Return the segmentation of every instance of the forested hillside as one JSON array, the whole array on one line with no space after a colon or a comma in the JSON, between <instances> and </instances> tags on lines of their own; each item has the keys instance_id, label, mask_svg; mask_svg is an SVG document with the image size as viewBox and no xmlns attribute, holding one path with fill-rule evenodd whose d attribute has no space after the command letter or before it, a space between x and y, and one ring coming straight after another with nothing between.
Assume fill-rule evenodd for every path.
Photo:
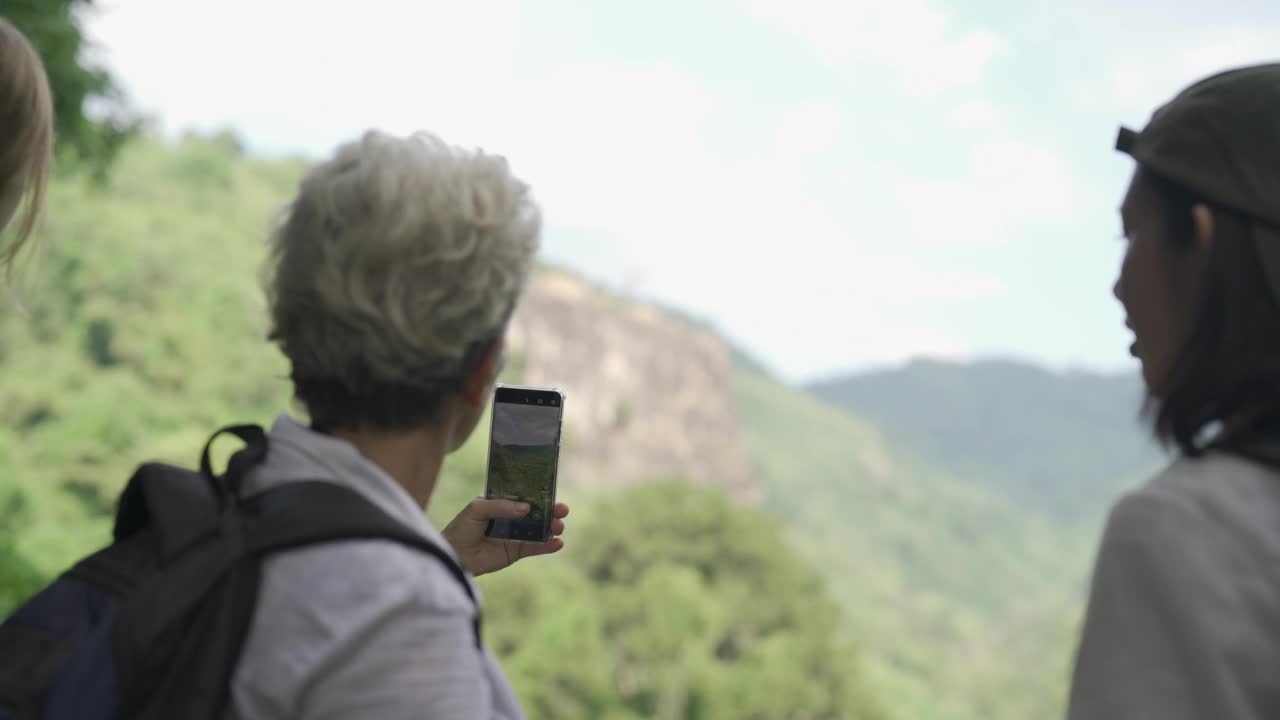
<instances>
[{"instance_id":1,"label":"forested hillside","mask_svg":"<svg viewBox=\"0 0 1280 720\"><path fill-rule=\"evenodd\" d=\"M873 683L890 702L896 718L936 718L940 720L995 720L1059 715L1083 594L1082 586L1093 541L1090 531L1059 526L993 492L916 458L908 447L895 446L883 430L801 392L780 385L745 368L736 379L748 444L769 495L768 506L780 516L807 559L824 569L855 633L865 641Z\"/></svg>"},{"instance_id":2,"label":"forested hillside","mask_svg":"<svg viewBox=\"0 0 1280 720\"><path fill-rule=\"evenodd\" d=\"M157 458L191 465L208 434L221 424L247 420L264 422L289 405L284 362L265 341L262 303L257 281L266 229L277 205L288 199L302 167L296 162L245 159L231 136L167 143L144 139L127 145L105 186L67 177L56 182L41 262L23 269L23 284L0 317L0 506L5 542L0 559L0 610L7 611L69 562L106 541L115 496L137 462ZM485 580L489 634L534 718L878 718L874 695L862 680L859 654L821 573L793 553L776 518L732 504L723 490L692 487L680 478L654 477L655 483L575 502L569 549L558 557L533 560ZM480 432L450 463L431 514L441 524L481 489L486 438Z\"/></svg>"}]
</instances>

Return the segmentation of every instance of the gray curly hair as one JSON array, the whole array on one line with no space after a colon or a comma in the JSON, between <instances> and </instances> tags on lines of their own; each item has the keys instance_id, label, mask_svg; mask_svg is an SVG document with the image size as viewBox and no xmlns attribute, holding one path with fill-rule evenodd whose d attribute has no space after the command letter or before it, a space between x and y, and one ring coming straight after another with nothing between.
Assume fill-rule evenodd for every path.
<instances>
[{"instance_id":1,"label":"gray curly hair","mask_svg":"<svg viewBox=\"0 0 1280 720\"><path fill-rule=\"evenodd\" d=\"M541 213L526 184L512 175L505 158L449 145L425 131L402 138L371 130L310 171L272 238L266 277L272 326L270 335L290 361L296 396L307 408L316 426L411 428L430 421L440 403L488 347L500 337L526 283L540 241Z\"/></svg>"}]
</instances>

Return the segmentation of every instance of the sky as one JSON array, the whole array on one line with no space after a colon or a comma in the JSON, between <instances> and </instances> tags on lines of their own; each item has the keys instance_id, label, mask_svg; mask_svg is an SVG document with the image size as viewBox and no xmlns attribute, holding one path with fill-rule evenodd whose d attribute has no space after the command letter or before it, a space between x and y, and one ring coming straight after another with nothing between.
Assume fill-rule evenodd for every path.
<instances>
[{"instance_id":1,"label":"sky","mask_svg":"<svg viewBox=\"0 0 1280 720\"><path fill-rule=\"evenodd\" d=\"M495 403L493 411L493 423L492 436L494 441L506 445L549 445L556 443L560 426L560 412L558 408L510 403Z\"/></svg>"},{"instance_id":2,"label":"sky","mask_svg":"<svg viewBox=\"0 0 1280 720\"><path fill-rule=\"evenodd\" d=\"M321 156L370 127L400 134L426 128L450 141L506 155L518 175L530 182L545 211L544 257L622 293L679 307L712 323L737 345L792 382L807 381L923 356L959 359L992 356L1023 359L1058 369L1132 370L1122 312L1110 293L1122 251L1117 210L1133 165L1112 149L1119 124L1141 128L1155 107L1204 74L1245 62L1280 60L1280 5L1271 0L1075 2L991 0L477 0L363 0L360 4L305 0L101 0L86 22L98 58L117 75L134 106L154 115L163 132L234 128L255 153Z\"/></svg>"}]
</instances>

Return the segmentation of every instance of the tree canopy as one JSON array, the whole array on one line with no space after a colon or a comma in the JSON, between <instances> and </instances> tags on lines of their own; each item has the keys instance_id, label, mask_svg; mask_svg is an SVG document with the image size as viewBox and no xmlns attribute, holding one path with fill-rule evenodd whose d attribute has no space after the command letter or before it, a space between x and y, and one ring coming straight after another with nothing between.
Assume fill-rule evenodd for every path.
<instances>
[{"instance_id":1,"label":"tree canopy","mask_svg":"<svg viewBox=\"0 0 1280 720\"><path fill-rule=\"evenodd\" d=\"M104 177L124 143L141 129L143 120L127 107L122 90L116 80L105 68L91 60L93 48L82 28L83 14L96 11L93 0L6 0L0 12L29 38L43 59L52 89L59 155L71 161L62 163L61 167L87 170L100 179Z\"/></svg>"}]
</instances>

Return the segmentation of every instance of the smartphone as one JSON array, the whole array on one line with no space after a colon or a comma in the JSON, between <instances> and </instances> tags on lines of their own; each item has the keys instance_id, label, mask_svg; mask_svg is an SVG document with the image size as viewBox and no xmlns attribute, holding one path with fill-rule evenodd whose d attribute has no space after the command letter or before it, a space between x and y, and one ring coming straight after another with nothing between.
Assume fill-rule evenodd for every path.
<instances>
[{"instance_id":1,"label":"smartphone","mask_svg":"<svg viewBox=\"0 0 1280 720\"><path fill-rule=\"evenodd\" d=\"M495 389L491 418L490 444L486 474L485 497L501 498L528 503L531 509L523 518L490 520L486 531L487 537L529 543L545 543L551 540L551 521L555 498L564 402L561 390L500 384Z\"/></svg>"}]
</instances>

